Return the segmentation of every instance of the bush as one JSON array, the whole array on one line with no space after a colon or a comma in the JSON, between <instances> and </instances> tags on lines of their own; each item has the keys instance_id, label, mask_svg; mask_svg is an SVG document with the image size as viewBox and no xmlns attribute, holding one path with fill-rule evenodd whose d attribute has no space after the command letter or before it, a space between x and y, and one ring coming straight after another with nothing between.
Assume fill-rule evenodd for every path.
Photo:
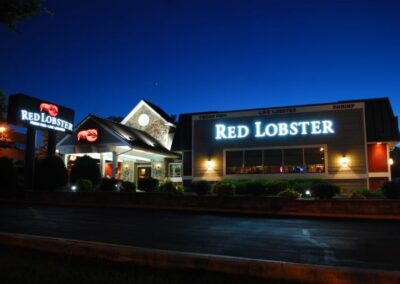
<instances>
[{"instance_id":1,"label":"bush","mask_svg":"<svg viewBox=\"0 0 400 284\"><path fill-rule=\"evenodd\" d=\"M288 189L289 185L288 181L284 180L274 180L266 183L265 187L266 189L266 194L271 195L276 195L285 190Z\"/></svg>"},{"instance_id":2,"label":"bush","mask_svg":"<svg viewBox=\"0 0 400 284\"><path fill-rule=\"evenodd\" d=\"M95 160L88 156L84 156L79 159L78 159L74 165L71 169L70 178L70 182L74 184L75 183L76 183L78 179L87 179L91 180L92 184L95 185L100 181L101 176L99 167L96 160Z\"/></svg>"},{"instance_id":3,"label":"bush","mask_svg":"<svg viewBox=\"0 0 400 284\"><path fill-rule=\"evenodd\" d=\"M201 180L197 181L193 181L190 186L190 190L193 191L199 195L203 195L210 194L211 192L211 186L209 182L204 180Z\"/></svg>"},{"instance_id":4,"label":"bush","mask_svg":"<svg viewBox=\"0 0 400 284\"><path fill-rule=\"evenodd\" d=\"M167 181L165 182L159 186L158 190L159 192L170 193L183 193L183 188L176 185L172 182L171 181Z\"/></svg>"},{"instance_id":5,"label":"bush","mask_svg":"<svg viewBox=\"0 0 400 284\"><path fill-rule=\"evenodd\" d=\"M239 195L243 195L247 194L247 187L246 187L249 180L243 179L226 179L222 182L233 184L235 187L235 193Z\"/></svg>"},{"instance_id":6,"label":"bush","mask_svg":"<svg viewBox=\"0 0 400 284\"><path fill-rule=\"evenodd\" d=\"M58 188L66 186L68 181L68 174L63 161L60 157L56 156L48 156L40 159L36 162L35 175L34 179L35 183L35 188L39 190L54 190Z\"/></svg>"},{"instance_id":7,"label":"bush","mask_svg":"<svg viewBox=\"0 0 400 284\"><path fill-rule=\"evenodd\" d=\"M77 190L77 191L84 192L90 192L94 190L93 185L91 181L92 180L84 179L79 179L76 184Z\"/></svg>"},{"instance_id":8,"label":"bush","mask_svg":"<svg viewBox=\"0 0 400 284\"><path fill-rule=\"evenodd\" d=\"M320 199L329 199L336 195L340 193L340 187L332 184L326 183L322 183L320 184L316 184L311 187L311 192L312 196L316 197Z\"/></svg>"},{"instance_id":9,"label":"bush","mask_svg":"<svg viewBox=\"0 0 400 284\"><path fill-rule=\"evenodd\" d=\"M361 189L357 189L359 190L355 190L351 193L355 193L360 194L366 197L367 198L377 198L382 197L382 190L375 190Z\"/></svg>"},{"instance_id":10,"label":"bush","mask_svg":"<svg viewBox=\"0 0 400 284\"><path fill-rule=\"evenodd\" d=\"M400 199L400 182L390 181L386 182L385 182L382 187L382 192L385 197L389 199Z\"/></svg>"},{"instance_id":11,"label":"bush","mask_svg":"<svg viewBox=\"0 0 400 284\"><path fill-rule=\"evenodd\" d=\"M302 194L303 195L305 195L306 191L311 189L312 186L317 184L326 183L326 182L320 179L295 179L291 180L288 180L288 186L294 190Z\"/></svg>"},{"instance_id":12,"label":"bush","mask_svg":"<svg viewBox=\"0 0 400 284\"><path fill-rule=\"evenodd\" d=\"M358 192L352 192L351 197L350 195L350 199L366 199L366 197L362 194Z\"/></svg>"},{"instance_id":13,"label":"bush","mask_svg":"<svg viewBox=\"0 0 400 284\"><path fill-rule=\"evenodd\" d=\"M278 193L278 197L294 199L300 198L301 197L301 193L298 192L292 189L286 189Z\"/></svg>"},{"instance_id":14,"label":"bush","mask_svg":"<svg viewBox=\"0 0 400 284\"><path fill-rule=\"evenodd\" d=\"M264 181L250 181L246 183L246 193L250 195L254 195L257 196L266 194L266 185Z\"/></svg>"},{"instance_id":15,"label":"bush","mask_svg":"<svg viewBox=\"0 0 400 284\"><path fill-rule=\"evenodd\" d=\"M140 190L147 192L152 192L157 190L159 183L159 181L158 180L151 177L149 178L140 179L138 182L138 186Z\"/></svg>"},{"instance_id":16,"label":"bush","mask_svg":"<svg viewBox=\"0 0 400 284\"><path fill-rule=\"evenodd\" d=\"M7 157L0 157L0 185L2 189L9 189L13 187L14 187L15 183L16 172L14 167L13 160Z\"/></svg>"},{"instance_id":17,"label":"bush","mask_svg":"<svg viewBox=\"0 0 400 284\"><path fill-rule=\"evenodd\" d=\"M130 193L135 193L136 191L136 186L134 182L127 181L123 181L121 184L120 190L121 192Z\"/></svg>"},{"instance_id":18,"label":"bush","mask_svg":"<svg viewBox=\"0 0 400 284\"><path fill-rule=\"evenodd\" d=\"M99 190L101 191L105 191L112 192L117 190L119 182L120 181L114 178L102 178L100 183Z\"/></svg>"},{"instance_id":19,"label":"bush","mask_svg":"<svg viewBox=\"0 0 400 284\"><path fill-rule=\"evenodd\" d=\"M235 185L231 183L224 181L220 182L218 182L215 184L213 189L215 194L216 194L219 196L223 196L234 195L235 193Z\"/></svg>"}]
</instances>

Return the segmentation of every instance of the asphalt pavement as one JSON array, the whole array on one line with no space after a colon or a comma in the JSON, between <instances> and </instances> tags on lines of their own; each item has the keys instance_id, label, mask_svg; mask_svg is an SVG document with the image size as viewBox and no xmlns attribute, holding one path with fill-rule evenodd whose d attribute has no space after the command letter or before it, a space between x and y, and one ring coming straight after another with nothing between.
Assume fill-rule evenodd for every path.
<instances>
[{"instance_id":1,"label":"asphalt pavement","mask_svg":"<svg viewBox=\"0 0 400 284\"><path fill-rule=\"evenodd\" d=\"M134 209L31 205L0 203L0 231L5 232L28 234L129 245L148 248L251 258L312 264L393 270L400 270L400 221L378 221L366 220L285 218L180 212Z\"/></svg>"}]
</instances>

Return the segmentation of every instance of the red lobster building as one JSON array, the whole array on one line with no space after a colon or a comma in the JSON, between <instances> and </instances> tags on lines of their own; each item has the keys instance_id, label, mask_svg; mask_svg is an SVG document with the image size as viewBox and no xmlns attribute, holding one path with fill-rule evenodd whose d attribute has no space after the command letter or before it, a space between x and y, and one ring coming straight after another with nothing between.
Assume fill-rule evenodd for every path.
<instances>
[{"instance_id":1,"label":"red lobster building","mask_svg":"<svg viewBox=\"0 0 400 284\"><path fill-rule=\"evenodd\" d=\"M89 115L75 127L73 135L67 136L58 143L58 150L65 155L66 163L71 164L82 155L89 155L98 160L103 175L137 182L140 188L140 180L147 177L187 184L194 180L204 179L214 182L224 179L292 179L315 178L328 180L341 186L343 190L358 188L378 189L383 182L390 179L391 171L389 152L400 141L397 118L393 112L388 98L371 99L322 104L240 110L221 112L188 113L179 115L178 123L158 106L143 100L119 123L101 118L94 115Z\"/></svg>"}]
</instances>

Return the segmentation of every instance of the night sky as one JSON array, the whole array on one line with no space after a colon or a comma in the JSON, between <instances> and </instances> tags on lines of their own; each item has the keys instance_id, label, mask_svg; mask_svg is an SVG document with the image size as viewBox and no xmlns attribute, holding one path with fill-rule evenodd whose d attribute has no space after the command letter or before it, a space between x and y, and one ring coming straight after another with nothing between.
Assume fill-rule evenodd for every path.
<instances>
[{"instance_id":1,"label":"night sky","mask_svg":"<svg viewBox=\"0 0 400 284\"><path fill-rule=\"evenodd\" d=\"M54 17L44 14L21 23L18 27L23 33L18 34L0 26L0 87L8 94L21 92L76 109L76 123L90 112L102 116L116 115L125 116L143 98L155 103L171 114L190 112L282 106L376 97L390 97L396 116L400 113L400 1L293 0L260 1L176 0L163 1L97 0L46 0L47 8L54 13Z\"/></svg>"}]
</instances>

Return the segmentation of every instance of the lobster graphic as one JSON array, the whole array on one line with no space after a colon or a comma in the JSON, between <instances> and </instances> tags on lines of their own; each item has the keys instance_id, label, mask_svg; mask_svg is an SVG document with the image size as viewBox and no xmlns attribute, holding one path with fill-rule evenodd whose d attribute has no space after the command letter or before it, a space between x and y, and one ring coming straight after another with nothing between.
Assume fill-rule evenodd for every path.
<instances>
[{"instance_id":1,"label":"lobster graphic","mask_svg":"<svg viewBox=\"0 0 400 284\"><path fill-rule=\"evenodd\" d=\"M40 111L43 112L47 112L50 116L54 117L58 115L58 107L56 105L44 103L41 103L40 106Z\"/></svg>"},{"instance_id":2,"label":"lobster graphic","mask_svg":"<svg viewBox=\"0 0 400 284\"><path fill-rule=\"evenodd\" d=\"M77 133L77 139L79 142L82 138L82 140L86 140L89 142L95 142L98 138L98 133L97 129L85 129L87 130L82 130Z\"/></svg>"}]
</instances>

